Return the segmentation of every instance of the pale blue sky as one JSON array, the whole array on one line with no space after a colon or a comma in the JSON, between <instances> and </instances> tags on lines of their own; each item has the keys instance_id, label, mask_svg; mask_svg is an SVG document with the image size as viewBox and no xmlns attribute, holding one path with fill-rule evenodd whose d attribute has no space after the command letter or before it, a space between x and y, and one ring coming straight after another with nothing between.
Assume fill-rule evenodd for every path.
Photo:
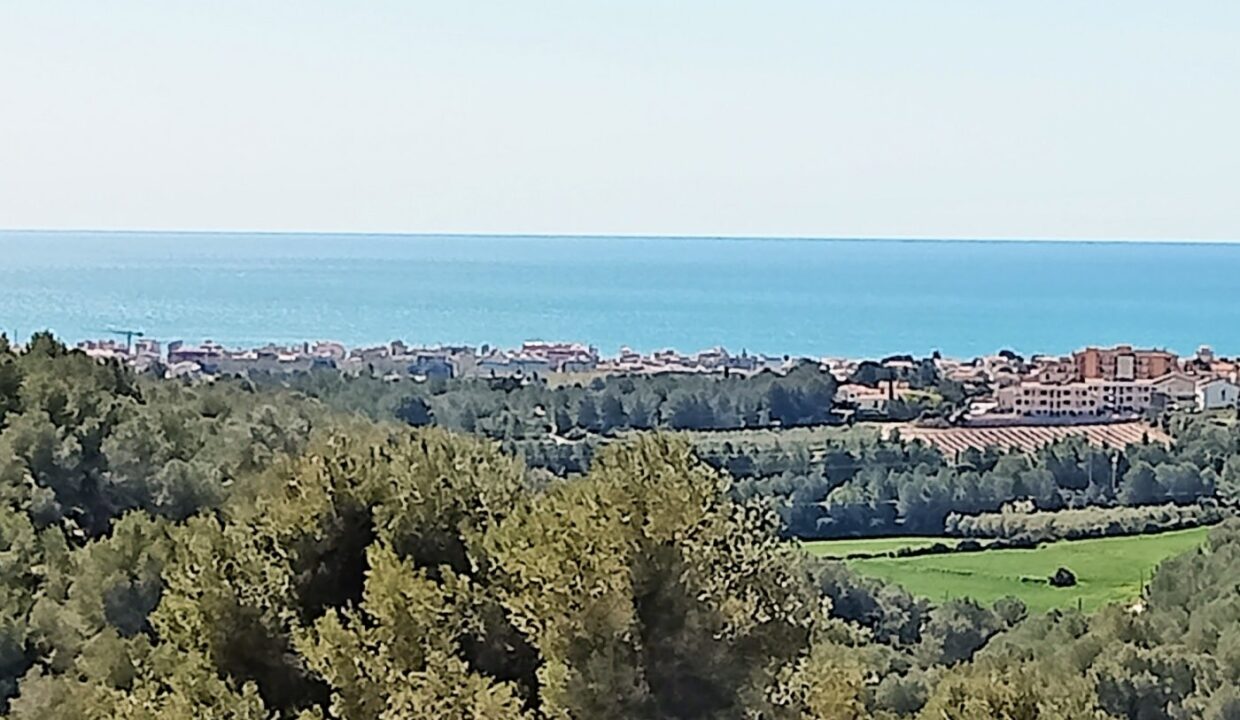
<instances>
[{"instance_id":1,"label":"pale blue sky","mask_svg":"<svg viewBox=\"0 0 1240 720\"><path fill-rule=\"evenodd\" d=\"M622 0L373 1L8 0L0 4L0 227L830 236L1031 237L1240 239L1240 2L1058 2Z\"/></svg>"}]
</instances>

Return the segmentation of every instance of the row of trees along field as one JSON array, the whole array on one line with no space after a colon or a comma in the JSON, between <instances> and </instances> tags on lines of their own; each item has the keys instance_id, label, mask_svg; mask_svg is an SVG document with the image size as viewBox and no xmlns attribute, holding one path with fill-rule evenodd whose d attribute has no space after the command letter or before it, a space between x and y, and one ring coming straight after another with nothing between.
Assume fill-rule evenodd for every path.
<instances>
[{"instance_id":1,"label":"row of trees along field","mask_svg":"<svg viewBox=\"0 0 1240 720\"><path fill-rule=\"evenodd\" d=\"M338 415L303 396L230 382L198 387L139 382L115 364L98 364L41 335L20 355L0 343L0 714L16 720L261 720L396 720L400 718L936 718L1235 718L1238 713L1240 529L1226 523L1201 551L1175 560L1156 574L1140 612L1117 607L1092 617L1069 612L1032 617L1018 601L925 603L892 586L858 578L838 563L812 559L777 535L777 520L761 504L735 497L728 476L701 462L683 438L649 434L602 448L584 477L552 481L529 474L519 461L484 440Z\"/></svg>"}]
</instances>

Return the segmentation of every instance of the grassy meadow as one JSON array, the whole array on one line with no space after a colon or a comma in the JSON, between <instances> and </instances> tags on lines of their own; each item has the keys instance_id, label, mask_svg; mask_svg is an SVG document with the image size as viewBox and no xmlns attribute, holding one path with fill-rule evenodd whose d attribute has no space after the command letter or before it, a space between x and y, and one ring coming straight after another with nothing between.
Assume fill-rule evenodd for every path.
<instances>
[{"instance_id":1,"label":"grassy meadow","mask_svg":"<svg viewBox=\"0 0 1240 720\"><path fill-rule=\"evenodd\" d=\"M1143 583L1162 560L1194 549L1205 540L1209 527L1157 534L1058 542L1031 550L1009 549L903 558L874 558L849 561L849 565L859 573L899 584L912 593L936 601L967 596L987 604L1007 595L1020 598L1035 613L1057 608L1079 607L1088 612L1110 603L1131 601L1138 597ZM877 552L939 541L934 538L885 538L870 540L844 540L807 543L807 549L816 555L840 557L855 552ZM1044 579L1063 566L1077 575L1077 586L1059 589L1041 582L1026 582L1022 578Z\"/></svg>"}]
</instances>

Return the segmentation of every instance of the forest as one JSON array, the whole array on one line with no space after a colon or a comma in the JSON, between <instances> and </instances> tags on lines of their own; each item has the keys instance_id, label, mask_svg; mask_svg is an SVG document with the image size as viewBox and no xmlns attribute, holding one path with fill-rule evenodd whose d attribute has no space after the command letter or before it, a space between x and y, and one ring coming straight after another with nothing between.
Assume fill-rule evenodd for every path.
<instances>
[{"instance_id":1,"label":"forest","mask_svg":"<svg viewBox=\"0 0 1240 720\"><path fill-rule=\"evenodd\" d=\"M851 510L825 519L867 531L943 529L954 511L992 512L1014 499L1054 510L1233 501L1240 453L1235 428L1189 420L1174 428L1176 445L1100 450L1064 445L1029 456L989 451L950 460L921 445L845 435L828 453L792 448L797 465L763 474L702 457L690 440L661 419L639 432L597 434L584 472L559 474L529 465L494 429L506 418L557 414L557 403L528 402L563 391L576 405L610 388L461 389L395 388L368 381L333 393L243 379L191 384L136 377L118 364L96 362L41 333L19 351L0 339L0 713L10 719L396 720L400 718L676 718L1230 719L1240 717L1240 522L1224 520L1201 549L1166 562L1138 602L1089 615L1071 611L1032 613L1019 600L927 602L891 585L858 576L840 562L810 557L791 539L796 479L825 478L815 496ZM809 425L826 379L806 374L721 383L730 407ZM682 389L663 377L667 397L711 397L715 381L695 379ZM459 401L474 414L473 436L443 419ZM498 392L515 401L505 412L485 411L482 397ZM968 495L999 485L984 503Z\"/></svg>"},{"instance_id":2,"label":"forest","mask_svg":"<svg viewBox=\"0 0 1240 720\"><path fill-rule=\"evenodd\" d=\"M1177 440L1171 447L1151 441L1125 448L1098 448L1074 437L1032 453L985 448L949 457L928 445L880 435L861 425L846 425L831 404L837 381L813 365L805 364L782 376L766 372L753 377L651 376L597 378L587 384L553 387L544 382L474 379L392 382L370 377L348 378L332 372L250 378L260 386L308 395L337 410L418 426L433 425L490 437L531 466L562 476L586 471L597 448L634 430L694 431L695 448L704 461L736 478L732 492L737 499L771 499L787 536L805 538L859 537L904 534L940 535L951 530L950 517L994 513L1017 501L1029 502L1036 511L1098 509L1100 518L1113 508L1167 504L1233 504L1240 499L1240 428L1193 416L1166 417L1165 427ZM938 378L933 363L921 362L900 378L875 363L863 363L850 381L870 384L894 378L960 401L963 391ZM803 438L779 430L807 426L838 426L839 433ZM712 432L730 439L712 442Z\"/></svg>"}]
</instances>

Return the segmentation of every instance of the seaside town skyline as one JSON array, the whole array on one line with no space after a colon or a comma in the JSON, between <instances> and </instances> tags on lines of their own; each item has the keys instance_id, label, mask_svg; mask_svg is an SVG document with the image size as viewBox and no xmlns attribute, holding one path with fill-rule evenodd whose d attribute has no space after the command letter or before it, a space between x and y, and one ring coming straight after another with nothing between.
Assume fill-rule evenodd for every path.
<instances>
[{"instance_id":1,"label":"seaside town skyline","mask_svg":"<svg viewBox=\"0 0 1240 720\"><path fill-rule=\"evenodd\" d=\"M925 393L906 380L928 363L936 380L964 388L969 401L960 418L972 424L1117 421L1141 418L1152 410L1173 407L1207 410L1240 407L1240 360L1219 355L1204 344L1189 358L1163 348L1085 347L1069 355L1039 354L1024 356L1008 350L970 358L947 357L937 352L922 358L904 354L875 358L817 357L738 352L716 347L689 353L668 349L641 354L626 347L613 355L603 355L596 347L582 342L530 340L515 348L461 345L416 346L397 339L382 345L351 347L332 341L305 342L293 345L270 344L251 348L230 348L208 340L196 345L175 341L164 344L135 332L118 332L121 338L80 341L76 347L96 359L115 359L142 371L152 371L166 378L194 378L261 373L292 373L326 369L353 375L367 374L392 379L513 378L527 381L555 377L562 381L586 381L602 375L649 374L694 374L749 375L767 371L781 374L802 363L815 363L837 382L835 404L871 417L883 417L891 404Z\"/></svg>"}]
</instances>

